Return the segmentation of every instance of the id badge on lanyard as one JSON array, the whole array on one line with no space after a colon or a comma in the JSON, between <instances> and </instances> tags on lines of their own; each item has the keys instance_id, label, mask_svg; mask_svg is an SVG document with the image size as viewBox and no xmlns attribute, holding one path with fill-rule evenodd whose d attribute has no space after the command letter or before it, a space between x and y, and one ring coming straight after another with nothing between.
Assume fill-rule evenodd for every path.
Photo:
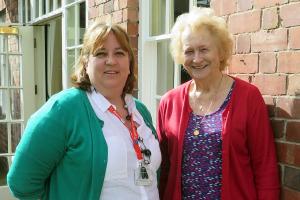
<instances>
[{"instance_id":1,"label":"id badge on lanyard","mask_svg":"<svg viewBox=\"0 0 300 200\"><path fill-rule=\"evenodd\" d=\"M134 183L139 186L148 186L152 184L153 180L153 173L149 166L150 160L151 159L147 160L144 158L146 157L150 158L151 154L150 150L145 148L142 150L138 143L140 142L143 144L144 148L145 146L142 139L138 136L138 134L136 130L136 126L134 124L132 117L130 117L131 129L128 128L135 152L139 161L139 165L137 169L135 170L134 171ZM124 121L121 116L116 110L113 106L110 106L108 110L122 122L125 126L127 128Z\"/></svg>"}]
</instances>

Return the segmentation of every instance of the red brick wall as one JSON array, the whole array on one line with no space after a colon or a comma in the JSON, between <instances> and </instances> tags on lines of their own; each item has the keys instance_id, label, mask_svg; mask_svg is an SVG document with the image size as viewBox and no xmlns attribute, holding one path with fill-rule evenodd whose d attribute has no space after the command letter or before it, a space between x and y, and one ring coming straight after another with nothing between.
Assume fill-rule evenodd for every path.
<instances>
[{"instance_id":1,"label":"red brick wall","mask_svg":"<svg viewBox=\"0 0 300 200\"><path fill-rule=\"evenodd\" d=\"M136 60L136 64L137 66L138 50L137 52L138 46L138 31L139 13L138 15L139 1L137 0L88 0L89 11L88 15L89 21L98 20L105 22L110 22L120 24L127 32L129 34L131 43L134 49L135 56ZM138 73L136 69L136 75ZM136 87L137 89L137 84Z\"/></svg>"},{"instance_id":2,"label":"red brick wall","mask_svg":"<svg viewBox=\"0 0 300 200\"><path fill-rule=\"evenodd\" d=\"M300 91L300 2L297 0L211 0L211 6L219 16L224 16L228 23L228 26L235 39L234 55L228 71L235 76L237 76L257 86L263 95L266 103L268 105L269 113L276 140L277 154L281 175L282 190L281 195L282 200L300 200Z\"/></svg>"}]
</instances>

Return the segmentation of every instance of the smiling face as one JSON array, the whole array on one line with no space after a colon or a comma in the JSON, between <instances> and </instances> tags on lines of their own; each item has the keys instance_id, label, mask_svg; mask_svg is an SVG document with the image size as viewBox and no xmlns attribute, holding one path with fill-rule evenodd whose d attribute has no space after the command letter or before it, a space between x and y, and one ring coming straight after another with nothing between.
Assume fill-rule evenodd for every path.
<instances>
[{"instance_id":1,"label":"smiling face","mask_svg":"<svg viewBox=\"0 0 300 200\"><path fill-rule=\"evenodd\" d=\"M189 74L193 79L199 80L207 78L217 73L220 73L220 56L219 52L218 47L214 39L211 35L210 32L202 28L193 33L190 29L185 30L182 35L183 55L183 64L185 68Z\"/></svg>"},{"instance_id":2,"label":"smiling face","mask_svg":"<svg viewBox=\"0 0 300 200\"><path fill-rule=\"evenodd\" d=\"M107 37L103 44L95 50L93 54L89 56L87 65L86 70L89 77L91 84L98 90L96 91L102 92L116 89L118 92L122 93L124 87L129 74L130 74L130 61L128 52L123 49L117 39L113 32L110 32Z\"/></svg>"}]
</instances>

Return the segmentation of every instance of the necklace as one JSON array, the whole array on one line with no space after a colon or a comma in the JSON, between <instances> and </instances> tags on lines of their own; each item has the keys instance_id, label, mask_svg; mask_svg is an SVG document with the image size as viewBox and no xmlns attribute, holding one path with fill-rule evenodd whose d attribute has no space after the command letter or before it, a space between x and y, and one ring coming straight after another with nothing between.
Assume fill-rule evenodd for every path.
<instances>
[{"instance_id":1,"label":"necklace","mask_svg":"<svg viewBox=\"0 0 300 200\"><path fill-rule=\"evenodd\" d=\"M210 100L209 106L208 107L204 113L204 114L198 126L199 127L195 129L193 133L194 136L198 136L200 133L200 131L199 130L201 125L204 121L204 120L207 116L210 110L212 105L213 105L213 101L214 102L217 95L217 93L220 88L223 78L224 74L223 76L223 72L221 78L221 79L218 84L217 88L212 96ZM203 107L201 104L201 108Z\"/></svg>"}]
</instances>

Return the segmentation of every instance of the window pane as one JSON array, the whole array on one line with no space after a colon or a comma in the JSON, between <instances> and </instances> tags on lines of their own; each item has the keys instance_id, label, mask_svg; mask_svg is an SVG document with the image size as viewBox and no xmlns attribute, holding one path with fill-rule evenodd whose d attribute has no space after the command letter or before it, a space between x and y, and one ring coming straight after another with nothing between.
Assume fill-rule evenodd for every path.
<instances>
[{"instance_id":1,"label":"window pane","mask_svg":"<svg viewBox=\"0 0 300 200\"><path fill-rule=\"evenodd\" d=\"M0 153L8 153L8 142L7 123L0 123Z\"/></svg>"},{"instance_id":2,"label":"window pane","mask_svg":"<svg viewBox=\"0 0 300 200\"><path fill-rule=\"evenodd\" d=\"M70 46L74 46L75 44L75 30L76 32L75 27L75 6L74 6L67 8L67 44L68 48Z\"/></svg>"},{"instance_id":3,"label":"window pane","mask_svg":"<svg viewBox=\"0 0 300 200\"><path fill-rule=\"evenodd\" d=\"M210 0L197 0L197 6L200 7L210 7Z\"/></svg>"},{"instance_id":4,"label":"window pane","mask_svg":"<svg viewBox=\"0 0 300 200\"><path fill-rule=\"evenodd\" d=\"M31 21L31 7L30 0L27 0L27 10L26 11L28 15L28 19L27 17L28 21Z\"/></svg>"},{"instance_id":5,"label":"window pane","mask_svg":"<svg viewBox=\"0 0 300 200\"><path fill-rule=\"evenodd\" d=\"M165 41L158 42L157 47L157 86L156 91L157 89L157 95L162 95L166 92L174 87L174 64L168 49L169 45L169 40L165 40Z\"/></svg>"},{"instance_id":6,"label":"window pane","mask_svg":"<svg viewBox=\"0 0 300 200\"><path fill-rule=\"evenodd\" d=\"M61 6L61 0L58 0L57 3L59 9Z\"/></svg>"},{"instance_id":7,"label":"window pane","mask_svg":"<svg viewBox=\"0 0 300 200\"><path fill-rule=\"evenodd\" d=\"M8 158L6 157L2 157L1 155L0 160L0 186L2 186L7 185L6 178L8 171Z\"/></svg>"},{"instance_id":8,"label":"window pane","mask_svg":"<svg viewBox=\"0 0 300 200\"><path fill-rule=\"evenodd\" d=\"M8 79L9 81L8 73L8 69L7 65L6 56L2 55L0 55L0 86L8 86Z\"/></svg>"},{"instance_id":9,"label":"window pane","mask_svg":"<svg viewBox=\"0 0 300 200\"><path fill-rule=\"evenodd\" d=\"M174 22L175 22L177 17L182 14L185 13L187 13L189 10L189 1L175 0L174 3Z\"/></svg>"},{"instance_id":10,"label":"window pane","mask_svg":"<svg viewBox=\"0 0 300 200\"><path fill-rule=\"evenodd\" d=\"M7 49L6 36L1 34L0 35L0 53L3 53L7 51Z\"/></svg>"},{"instance_id":11,"label":"window pane","mask_svg":"<svg viewBox=\"0 0 300 200\"><path fill-rule=\"evenodd\" d=\"M22 111L21 109L23 108L22 104L23 104L22 100L21 91L20 89L12 89L10 90L11 104L11 118L14 120L23 118L22 117Z\"/></svg>"},{"instance_id":12,"label":"window pane","mask_svg":"<svg viewBox=\"0 0 300 200\"><path fill-rule=\"evenodd\" d=\"M22 129L22 124L20 123L12 123L11 126L11 138L12 142L11 140L12 148L12 153L15 153L16 147L20 141Z\"/></svg>"},{"instance_id":13,"label":"window pane","mask_svg":"<svg viewBox=\"0 0 300 200\"><path fill-rule=\"evenodd\" d=\"M150 34L151 36L160 35L166 33L166 22L165 18L166 14L166 0L155 0L151 2L150 21Z\"/></svg>"},{"instance_id":14,"label":"window pane","mask_svg":"<svg viewBox=\"0 0 300 200\"><path fill-rule=\"evenodd\" d=\"M8 52L12 52L17 53L19 52L19 49L18 36L14 35L9 35L8 38Z\"/></svg>"},{"instance_id":15,"label":"window pane","mask_svg":"<svg viewBox=\"0 0 300 200\"><path fill-rule=\"evenodd\" d=\"M85 31L86 25L86 15L85 4L84 2L80 4L80 14L79 18L80 16L79 23L80 21L79 26L80 24L79 30L80 34L79 35L79 43L77 44L82 44L83 42L83 36Z\"/></svg>"},{"instance_id":16,"label":"window pane","mask_svg":"<svg viewBox=\"0 0 300 200\"><path fill-rule=\"evenodd\" d=\"M18 86L22 85L20 83L21 80L19 79L21 78L20 75L20 63L21 57L19 56L12 55L14 56L9 56L9 62L8 60L9 67L10 81L10 85L13 86Z\"/></svg>"},{"instance_id":17,"label":"window pane","mask_svg":"<svg viewBox=\"0 0 300 200\"><path fill-rule=\"evenodd\" d=\"M67 63L68 73L68 77L70 77L70 76L74 70L75 58L75 50L68 50L67 55Z\"/></svg>"},{"instance_id":18,"label":"window pane","mask_svg":"<svg viewBox=\"0 0 300 200\"><path fill-rule=\"evenodd\" d=\"M69 4L75 2L75 0L66 0L66 4Z\"/></svg>"},{"instance_id":19,"label":"window pane","mask_svg":"<svg viewBox=\"0 0 300 200\"><path fill-rule=\"evenodd\" d=\"M0 119L3 120L7 119L8 113L8 111L9 105L7 101L8 101L8 93L6 89L0 89Z\"/></svg>"}]
</instances>

